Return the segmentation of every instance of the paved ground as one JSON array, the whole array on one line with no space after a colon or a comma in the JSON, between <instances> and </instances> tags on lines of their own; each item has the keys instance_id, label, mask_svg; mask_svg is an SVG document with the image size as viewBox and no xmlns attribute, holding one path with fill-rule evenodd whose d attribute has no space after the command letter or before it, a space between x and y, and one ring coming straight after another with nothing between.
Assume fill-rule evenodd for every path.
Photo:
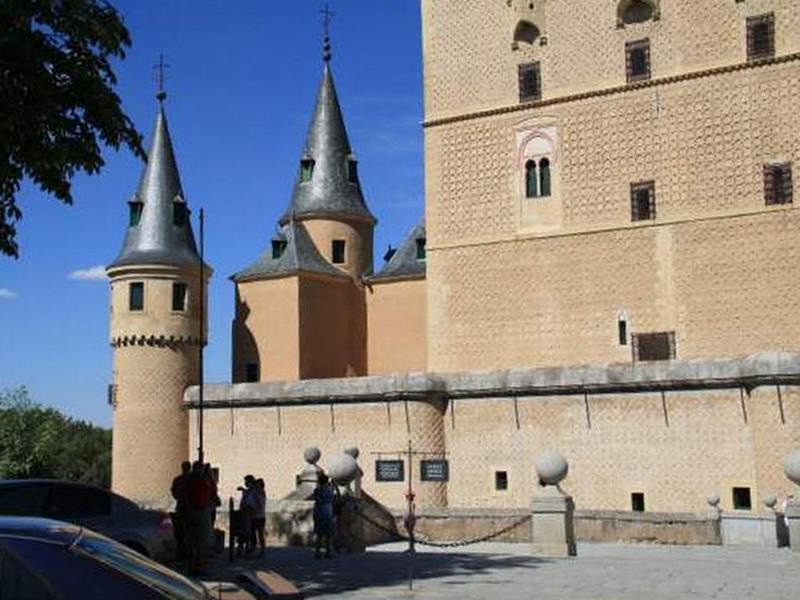
<instances>
[{"instance_id":1,"label":"paved ground","mask_svg":"<svg viewBox=\"0 0 800 600\"><path fill-rule=\"evenodd\" d=\"M642 600L720 598L724 599L761 598L772 600L800 598L800 557L786 550L737 547L698 547L592 544L579 544L577 559L538 559L527 554L525 544L486 543L464 549L448 550L421 549L415 558L414 592L408 592L408 558L403 544L389 544L370 549L366 554L315 560L310 550L293 548L269 549L265 560L239 559L236 564L243 567L272 569L294 582L307 598L356 600L394 598L495 600L566 599L631 599Z\"/></svg>"}]
</instances>

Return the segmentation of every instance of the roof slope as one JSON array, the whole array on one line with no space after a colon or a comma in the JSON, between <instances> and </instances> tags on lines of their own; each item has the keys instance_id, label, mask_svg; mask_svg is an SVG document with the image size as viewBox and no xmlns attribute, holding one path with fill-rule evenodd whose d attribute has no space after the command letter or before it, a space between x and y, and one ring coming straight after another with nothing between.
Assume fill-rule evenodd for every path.
<instances>
[{"instance_id":1,"label":"roof slope","mask_svg":"<svg viewBox=\"0 0 800 600\"><path fill-rule=\"evenodd\" d=\"M400 246L377 274L369 279L373 281L379 281L383 279L388 279L412 277L424 277L426 273L426 260L417 258L417 240L426 238L424 219L415 226Z\"/></svg>"}]
</instances>

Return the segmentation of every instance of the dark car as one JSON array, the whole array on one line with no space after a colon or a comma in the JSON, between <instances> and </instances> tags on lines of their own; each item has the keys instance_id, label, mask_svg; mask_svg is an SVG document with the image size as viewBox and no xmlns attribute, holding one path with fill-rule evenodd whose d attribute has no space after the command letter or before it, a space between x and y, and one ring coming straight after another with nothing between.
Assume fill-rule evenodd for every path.
<instances>
[{"instance_id":1,"label":"dark car","mask_svg":"<svg viewBox=\"0 0 800 600\"><path fill-rule=\"evenodd\" d=\"M42 517L73 523L103 534L155 560L167 560L173 557L175 548L171 520L167 512L140 509L134 502L112 492L91 485L51 480L1 480L0 485L0 515Z\"/></svg>"},{"instance_id":2,"label":"dark car","mask_svg":"<svg viewBox=\"0 0 800 600\"><path fill-rule=\"evenodd\" d=\"M39 518L15 517L0 517L0 600L65 600L78 598L88 600L103 599L126 600L210 600L211 596L204 587L173 571L106 537L71 524Z\"/></svg>"}]
</instances>

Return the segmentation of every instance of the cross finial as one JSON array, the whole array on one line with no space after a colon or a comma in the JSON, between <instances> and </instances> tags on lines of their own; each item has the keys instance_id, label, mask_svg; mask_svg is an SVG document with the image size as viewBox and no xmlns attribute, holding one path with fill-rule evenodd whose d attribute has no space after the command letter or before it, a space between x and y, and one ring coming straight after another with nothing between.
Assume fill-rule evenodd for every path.
<instances>
[{"instance_id":1,"label":"cross finial","mask_svg":"<svg viewBox=\"0 0 800 600\"><path fill-rule=\"evenodd\" d=\"M332 56L330 41L330 22L335 14L330 9L327 2L319 13L323 15L323 30L324 34L323 51L323 60L328 63L331 60Z\"/></svg>"},{"instance_id":2,"label":"cross finial","mask_svg":"<svg viewBox=\"0 0 800 600\"><path fill-rule=\"evenodd\" d=\"M159 61L153 68L155 72L155 78L157 89L156 97L159 101L163 101L167 95L164 89L165 69L170 67L170 65L164 62L164 57L162 52L159 56Z\"/></svg>"}]
</instances>

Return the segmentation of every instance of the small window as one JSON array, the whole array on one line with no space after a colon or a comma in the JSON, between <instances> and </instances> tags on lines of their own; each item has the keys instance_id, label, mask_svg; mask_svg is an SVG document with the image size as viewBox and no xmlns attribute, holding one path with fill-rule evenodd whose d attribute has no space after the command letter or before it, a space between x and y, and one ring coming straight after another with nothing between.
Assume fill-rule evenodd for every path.
<instances>
[{"instance_id":1,"label":"small window","mask_svg":"<svg viewBox=\"0 0 800 600\"><path fill-rule=\"evenodd\" d=\"M631 184L631 217L632 221L654 220L656 217L655 183L651 181Z\"/></svg>"},{"instance_id":2,"label":"small window","mask_svg":"<svg viewBox=\"0 0 800 600\"><path fill-rule=\"evenodd\" d=\"M633 0L628 3L622 14L622 21L625 25L629 25L643 23L654 19L655 12L651 2L644 0Z\"/></svg>"},{"instance_id":3,"label":"small window","mask_svg":"<svg viewBox=\"0 0 800 600\"><path fill-rule=\"evenodd\" d=\"M732 498L733 508L736 510L752 510L751 495L751 491L749 487L734 487L732 491Z\"/></svg>"},{"instance_id":4,"label":"small window","mask_svg":"<svg viewBox=\"0 0 800 600\"><path fill-rule=\"evenodd\" d=\"M750 61L774 57L775 53L774 20L774 14L771 13L747 18L747 59Z\"/></svg>"},{"instance_id":5,"label":"small window","mask_svg":"<svg viewBox=\"0 0 800 600\"><path fill-rule=\"evenodd\" d=\"M426 238L416 238L416 258L421 261L426 260Z\"/></svg>"},{"instance_id":6,"label":"small window","mask_svg":"<svg viewBox=\"0 0 800 600\"><path fill-rule=\"evenodd\" d=\"M348 181L351 183L358 183L358 162L354 159L350 158L352 159L348 159L348 171L347 169L348 177Z\"/></svg>"},{"instance_id":7,"label":"small window","mask_svg":"<svg viewBox=\"0 0 800 600\"><path fill-rule=\"evenodd\" d=\"M540 66L538 62L522 64L518 65L519 92L520 102L529 102L541 99L541 91Z\"/></svg>"},{"instance_id":8,"label":"small window","mask_svg":"<svg viewBox=\"0 0 800 600\"><path fill-rule=\"evenodd\" d=\"M633 355L634 361L644 362L670 360L676 357L675 335L674 332L657 332L659 333L632 334Z\"/></svg>"},{"instance_id":9,"label":"small window","mask_svg":"<svg viewBox=\"0 0 800 600\"><path fill-rule=\"evenodd\" d=\"M182 312L186 310L187 289L187 284L183 283L173 283L172 292L172 310Z\"/></svg>"},{"instance_id":10,"label":"small window","mask_svg":"<svg viewBox=\"0 0 800 600\"><path fill-rule=\"evenodd\" d=\"M245 372L246 370L245 377L246 382L259 382L260 378L260 372L258 363L248 363L247 362Z\"/></svg>"},{"instance_id":11,"label":"small window","mask_svg":"<svg viewBox=\"0 0 800 600\"><path fill-rule=\"evenodd\" d=\"M314 159L306 158L301 161L301 182L308 182L312 180L315 163Z\"/></svg>"},{"instance_id":12,"label":"small window","mask_svg":"<svg viewBox=\"0 0 800 600\"><path fill-rule=\"evenodd\" d=\"M287 246L287 241L282 239L273 239L271 243L272 257L273 260L277 260L281 258Z\"/></svg>"},{"instance_id":13,"label":"small window","mask_svg":"<svg viewBox=\"0 0 800 600\"><path fill-rule=\"evenodd\" d=\"M495 471L495 490L500 491L504 491L508 490L508 475L506 471Z\"/></svg>"},{"instance_id":14,"label":"small window","mask_svg":"<svg viewBox=\"0 0 800 600\"><path fill-rule=\"evenodd\" d=\"M548 158L542 158L539 162L539 189L541 197L549 197L551 194L551 181L550 162Z\"/></svg>"},{"instance_id":15,"label":"small window","mask_svg":"<svg viewBox=\"0 0 800 600\"><path fill-rule=\"evenodd\" d=\"M173 226L185 226L188 221L188 208L184 202L173 202Z\"/></svg>"},{"instance_id":16,"label":"small window","mask_svg":"<svg viewBox=\"0 0 800 600\"><path fill-rule=\"evenodd\" d=\"M136 226L140 223L143 210L143 202L133 201L135 202L129 202L129 226Z\"/></svg>"},{"instance_id":17,"label":"small window","mask_svg":"<svg viewBox=\"0 0 800 600\"><path fill-rule=\"evenodd\" d=\"M131 282L129 285L129 311L142 311L144 307L144 286L143 282Z\"/></svg>"},{"instance_id":18,"label":"small window","mask_svg":"<svg viewBox=\"0 0 800 600\"><path fill-rule=\"evenodd\" d=\"M534 198L538 197L538 188L537 165L534 160L528 160L525 165L525 192L526 198Z\"/></svg>"},{"instance_id":19,"label":"small window","mask_svg":"<svg viewBox=\"0 0 800 600\"><path fill-rule=\"evenodd\" d=\"M346 244L345 240L332 240L332 262L335 264L344 264L346 255Z\"/></svg>"},{"instance_id":20,"label":"small window","mask_svg":"<svg viewBox=\"0 0 800 600\"><path fill-rule=\"evenodd\" d=\"M781 164L775 164L765 165L763 170L764 174L764 186L765 202L767 205L788 204L793 203L793 188L791 163L785 163Z\"/></svg>"},{"instance_id":21,"label":"small window","mask_svg":"<svg viewBox=\"0 0 800 600\"><path fill-rule=\"evenodd\" d=\"M618 319L618 342L620 346L628 346L628 328L627 321L623 318Z\"/></svg>"},{"instance_id":22,"label":"small window","mask_svg":"<svg viewBox=\"0 0 800 600\"><path fill-rule=\"evenodd\" d=\"M645 495L642 493L631 493L631 506L633 512L645 512Z\"/></svg>"},{"instance_id":23,"label":"small window","mask_svg":"<svg viewBox=\"0 0 800 600\"><path fill-rule=\"evenodd\" d=\"M642 40L626 43L626 70L627 82L632 83L640 81L649 80L651 76L650 55L650 43L649 39Z\"/></svg>"},{"instance_id":24,"label":"small window","mask_svg":"<svg viewBox=\"0 0 800 600\"><path fill-rule=\"evenodd\" d=\"M532 45L540 35L539 29L532 23L528 21L522 20L517 25L514 32L514 42L520 42L530 44Z\"/></svg>"},{"instance_id":25,"label":"small window","mask_svg":"<svg viewBox=\"0 0 800 600\"><path fill-rule=\"evenodd\" d=\"M51 490L45 509L45 515L50 518L66 520L89 517L107 516L111 514L111 498L109 493L102 490L76 485L55 485Z\"/></svg>"}]
</instances>

